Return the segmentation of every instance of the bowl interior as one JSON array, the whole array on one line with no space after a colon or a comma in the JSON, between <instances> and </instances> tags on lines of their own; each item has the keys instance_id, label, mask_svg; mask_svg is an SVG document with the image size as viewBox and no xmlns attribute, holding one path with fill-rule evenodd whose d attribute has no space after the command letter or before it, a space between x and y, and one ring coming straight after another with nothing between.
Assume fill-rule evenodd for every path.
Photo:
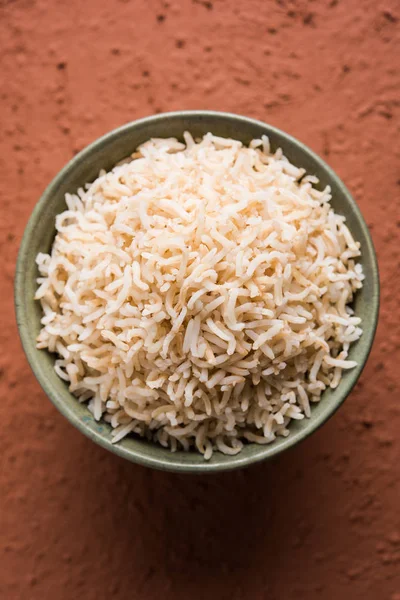
<instances>
[{"instance_id":1,"label":"bowl interior","mask_svg":"<svg viewBox=\"0 0 400 600\"><path fill-rule=\"evenodd\" d=\"M306 437L328 419L347 396L357 380L368 356L376 328L379 300L379 283L376 259L369 232L357 206L347 189L331 169L308 148L287 134L261 122L231 114L202 111L192 111L158 115L128 124L99 139L79 153L56 177L46 190L36 206L25 231L18 259L15 286L16 315L22 342L30 364L40 384L58 409L79 429L94 441L119 455L138 463L166 470L201 472L230 469L246 465L275 455ZM201 136L210 131L216 135L238 139L245 144L264 134L268 135L273 149L280 147L291 162L320 178L320 188L330 185L332 189L332 205L336 212L345 216L349 227L356 240L360 241L362 253L361 262L366 276L362 290L357 293L354 304L355 313L362 318L363 336L351 347L350 358L359 364L356 368L345 372L338 389L325 391L319 404L313 405L311 419L291 422L289 438L280 438L268 446L248 444L239 455L232 457L215 452L210 461L206 463L199 454L181 452L171 453L160 446L132 436L115 445L111 444L111 428L105 423L95 421L85 405L79 404L53 369L54 357L47 352L37 350L34 343L40 328L41 309L39 303L33 300L38 275L35 258L39 252L49 252L55 234L54 217L65 209L64 195L95 179L102 168L109 170L120 160L132 153L139 144L152 137L181 137L186 129L196 136Z\"/></svg>"}]
</instances>

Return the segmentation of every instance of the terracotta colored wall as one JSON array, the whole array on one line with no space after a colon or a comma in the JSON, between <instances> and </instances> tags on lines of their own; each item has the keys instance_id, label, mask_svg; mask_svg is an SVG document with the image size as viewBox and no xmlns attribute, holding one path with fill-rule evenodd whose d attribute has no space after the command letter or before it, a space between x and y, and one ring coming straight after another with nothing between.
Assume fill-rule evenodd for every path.
<instances>
[{"instance_id":1,"label":"terracotta colored wall","mask_svg":"<svg viewBox=\"0 0 400 600\"><path fill-rule=\"evenodd\" d=\"M0 599L21 599L221 599L400 600L399 447L399 329L396 300L399 296L399 135L399 36L400 4L395 0L292 0L167 0L98 1L94 0L0 0L0 173L1 223L0 432ZM55 411L30 373L17 337L12 304L12 285L15 256L26 220L43 188L73 153L106 131L127 121L153 112L183 108L209 108L232 111L261 118L294 134L326 158L352 190L370 226L379 256L383 291L380 325L373 352L359 384L343 408L320 432L273 463L242 472L210 477L186 477L152 472L118 460L84 438Z\"/></svg>"}]
</instances>

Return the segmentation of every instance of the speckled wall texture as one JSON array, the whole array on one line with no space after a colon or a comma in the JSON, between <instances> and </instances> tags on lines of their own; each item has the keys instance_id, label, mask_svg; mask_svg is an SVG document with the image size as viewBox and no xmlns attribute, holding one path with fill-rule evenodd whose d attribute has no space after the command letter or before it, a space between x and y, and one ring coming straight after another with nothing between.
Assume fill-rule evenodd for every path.
<instances>
[{"instance_id":1,"label":"speckled wall texture","mask_svg":"<svg viewBox=\"0 0 400 600\"><path fill-rule=\"evenodd\" d=\"M274 0L132 0L103 2L94 0L0 0L0 149L1 197L0 458L0 598L6 600L134 599L307 600L400 600L399 448L400 388L398 300L399 296L400 93L399 64L400 3L395 0ZM110 129L143 115L185 108L205 108L232 111L260 118L293 134L327 159L351 189L369 224L378 253L383 291L379 329L370 360L354 392L336 416L313 437L275 461L242 472L206 477L179 476L155 472L131 465L91 444L56 412L32 376L19 344L13 315L12 286L15 260L24 225L43 188L75 152Z\"/></svg>"}]
</instances>

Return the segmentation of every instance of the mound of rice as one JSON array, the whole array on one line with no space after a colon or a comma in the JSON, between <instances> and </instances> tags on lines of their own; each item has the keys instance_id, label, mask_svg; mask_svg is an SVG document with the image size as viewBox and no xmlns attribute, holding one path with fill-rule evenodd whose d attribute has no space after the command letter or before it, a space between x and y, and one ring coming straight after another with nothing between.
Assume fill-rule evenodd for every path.
<instances>
[{"instance_id":1,"label":"mound of rice","mask_svg":"<svg viewBox=\"0 0 400 600\"><path fill-rule=\"evenodd\" d=\"M54 369L81 402L86 402L97 421L103 417L112 426L115 443L133 431L173 450L195 447L208 460L215 449L227 454L238 454L244 442L271 443L277 436L287 436L289 421L310 416L310 403L318 402L324 389L338 386L343 371L357 364L347 358L350 344L361 336L360 320L347 305L363 281L362 267L353 260L361 254L343 218L330 207L330 188L319 191L312 186L319 181L290 163L279 150L272 155L267 138L252 141L248 148L236 140L207 135L196 141L186 132L183 144L175 139L153 139L140 146L133 156L73 195L66 194L67 209L56 218L57 233L50 255L38 254L37 261L41 275L36 296L43 308L42 328L36 345L58 355Z\"/></svg>"}]
</instances>

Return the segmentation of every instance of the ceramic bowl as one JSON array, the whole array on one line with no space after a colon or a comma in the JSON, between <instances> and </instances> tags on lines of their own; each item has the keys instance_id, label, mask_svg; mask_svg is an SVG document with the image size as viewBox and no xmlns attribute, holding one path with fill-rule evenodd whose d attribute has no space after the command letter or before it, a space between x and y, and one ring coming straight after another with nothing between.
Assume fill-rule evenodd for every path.
<instances>
[{"instance_id":1,"label":"ceramic bowl","mask_svg":"<svg viewBox=\"0 0 400 600\"><path fill-rule=\"evenodd\" d=\"M377 263L372 241L365 222L355 201L340 179L322 159L300 142L289 135L265 123L238 115L208 111L183 111L156 115L129 123L103 136L76 155L59 173L47 188L38 202L26 227L19 252L15 282L15 298L17 321L23 346L33 372L49 398L63 415L85 435L108 450L133 462L159 469L184 472L215 472L243 467L275 456L309 436L331 417L349 394L359 377L369 355L377 323L379 300L379 284ZM40 327L41 308L39 302L33 300L38 276L35 258L39 252L49 252L55 233L55 216L65 209L64 195L95 179L101 169L109 170L119 161L132 153L138 145L152 137L181 137L186 129L196 137L212 131L215 135L238 139L245 143L264 134L268 135L272 149L281 148L290 161L320 179L320 187L332 186L332 205L336 212L344 215L356 240L360 241L362 253L361 260L365 275L364 287L356 295L354 306L357 315L362 318L363 335L351 348L349 358L358 362L357 368L344 372L342 380L337 389L325 391L320 402L312 407L311 418L292 422L288 438L279 438L270 445L247 444L237 456L227 456L215 451L208 463L196 452L171 452L158 445L133 436L126 438L116 445L111 444L111 427L103 422L96 422L85 405L79 403L53 369L54 356L46 351L36 349L35 343Z\"/></svg>"}]
</instances>

